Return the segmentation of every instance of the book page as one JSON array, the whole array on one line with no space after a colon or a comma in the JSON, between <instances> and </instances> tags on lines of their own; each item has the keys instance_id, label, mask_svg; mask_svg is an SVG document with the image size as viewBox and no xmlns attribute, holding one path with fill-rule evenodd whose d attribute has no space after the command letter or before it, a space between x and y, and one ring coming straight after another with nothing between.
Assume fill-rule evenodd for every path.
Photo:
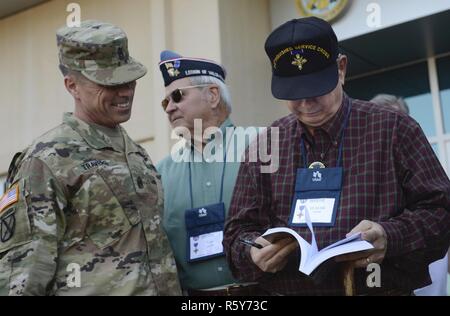
<instances>
[{"instance_id":1,"label":"book page","mask_svg":"<svg viewBox=\"0 0 450 316\"><path fill-rule=\"evenodd\" d=\"M316 240L312 223L309 212L309 210L305 205L305 215L306 223L310 231L311 235L311 251L310 255L313 256L317 253L318 253L318 249Z\"/></svg>"},{"instance_id":2,"label":"book page","mask_svg":"<svg viewBox=\"0 0 450 316\"><path fill-rule=\"evenodd\" d=\"M306 262L310 252L311 245L292 229L285 227L279 227L275 228L272 228L266 231L262 236L263 237L270 242L273 243L279 240L290 236L296 239L299 245L301 252L301 260Z\"/></svg>"},{"instance_id":3,"label":"book page","mask_svg":"<svg viewBox=\"0 0 450 316\"><path fill-rule=\"evenodd\" d=\"M362 240L361 235L362 235L361 233L357 233L357 234L352 235L346 238L334 243L321 250L322 251L338 246L342 244L351 242L355 240Z\"/></svg>"},{"instance_id":4,"label":"book page","mask_svg":"<svg viewBox=\"0 0 450 316\"><path fill-rule=\"evenodd\" d=\"M361 239L361 233L358 233L343 239L334 243L319 251L317 245L312 223L310 218L308 209L305 209L305 217L307 225L311 233L311 245L294 230L286 227L276 227L268 230L261 236L273 243L281 239L291 236L295 238L300 246L301 252L299 271L307 275L309 275L321 264L329 259L340 255L372 249L374 248L372 244L366 241Z\"/></svg>"},{"instance_id":5,"label":"book page","mask_svg":"<svg viewBox=\"0 0 450 316\"><path fill-rule=\"evenodd\" d=\"M344 239L334 243L319 251L317 249L317 244L315 247L315 252L311 251L310 255L306 263L302 265L302 262L300 265L300 271L308 275L309 275L321 264L327 260L333 257L344 254L362 251L365 250L372 249L373 245L368 242L361 239L361 233L357 233ZM307 209L305 215L308 226L313 236L313 241L315 242L313 227Z\"/></svg>"},{"instance_id":6,"label":"book page","mask_svg":"<svg viewBox=\"0 0 450 316\"><path fill-rule=\"evenodd\" d=\"M288 234L294 237L297 241L300 247L301 252L300 255L300 261L299 270L309 262L319 252L318 249L311 220L310 218L309 211L305 205L305 217L307 225L311 233L311 245L296 232L292 229L285 227L279 227L270 229L265 232L262 236L272 243L276 241L286 237L282 235Z\"/></svg>"},{"instance_id":7,"label":"book page","mask_svg":"<svg viewBox=\"0 0 450 316\"><path fill-rule=\"evenodd\" d=\"M339 246L330 248L328 249L324 249L321 251L307 263L308 264L299 271L303 272L307 275L310 275L318 266L327 260L334 257L345 254L350 253L373 249L373 245L368 242L364 240L355 240L355 241L343 244Z\"/></svg>"}]
</instances>

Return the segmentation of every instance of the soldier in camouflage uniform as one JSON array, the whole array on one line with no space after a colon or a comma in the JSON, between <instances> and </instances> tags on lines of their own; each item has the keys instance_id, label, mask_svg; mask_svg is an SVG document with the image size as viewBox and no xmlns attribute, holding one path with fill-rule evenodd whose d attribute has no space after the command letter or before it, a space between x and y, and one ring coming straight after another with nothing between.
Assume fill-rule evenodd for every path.
<instances>
[{"instance_id":1,"label":"soldier in camouflage uniform","mask_svg":"<svg viewBox=\"0 0 450 316\"><path fill-rule=\"evenodd\" d=\"M147 73L145 67L128 56L127 37L122 30L112 25L94 21L86 21L76 28L63 28L58 31L57 38L60 55L60 67L63 72L65 85L75 99L75 113L65 113L62 124L39 138L11 164L8 180L9 187L0 203L0 295L179 295L180 291L174 258L161 224L163 200L160 178L145 150L132 141L119 124L129 120L136 81Z\"/></svg>"}]
</instances>

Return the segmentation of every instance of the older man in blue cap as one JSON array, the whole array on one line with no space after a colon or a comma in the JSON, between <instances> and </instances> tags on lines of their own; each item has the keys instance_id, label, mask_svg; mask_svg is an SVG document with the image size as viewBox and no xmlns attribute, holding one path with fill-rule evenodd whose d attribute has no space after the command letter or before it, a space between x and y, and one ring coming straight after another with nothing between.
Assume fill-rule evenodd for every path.
<instances>
[{"instance_id":1,"label":"older man in blue cap","mask_svg":"<svg viewBox=\"0 0 450 316\"><path fill-rule=\"evenodd\" d=\"M226 74L225 69L214 61L197 58L187 58L170 51L163 51L161 55L160 69L164 80L166 96L162 102L163 109L167 114L171 125L176 132L181 130L185 142L180 151L179 160L171 154L156 166L161 174L165 195L164 225L175 255L182 287L186 294L192 296L259 295L258 286L254 283L237 283L231 274L224 255L222 243L223 229L240 164L238 160L243 149L239 149L231 140L235 135L235 127L230 118L231 106L229 91L225 81ZM215 149L208 150L212 144ZM212 133L206 132L212 129Z\"/></svg>"}]
</instances>

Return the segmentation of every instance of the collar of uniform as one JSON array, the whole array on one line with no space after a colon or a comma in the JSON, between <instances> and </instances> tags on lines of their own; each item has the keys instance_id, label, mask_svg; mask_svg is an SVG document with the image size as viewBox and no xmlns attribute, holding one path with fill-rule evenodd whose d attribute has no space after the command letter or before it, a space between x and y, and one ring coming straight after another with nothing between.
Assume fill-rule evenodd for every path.
<instances>
[{"instance_id":1,"label":"collar of uniform","mask_svg":"<svg viewBox=\"0 0 450 316\"><path fill-rule=\"evenodd\" d=\"M63 122L70 126L74 130L84 139L89 146L95 149L101 149L110 148L118 152L121 152L121 150L115 147L109 136L99 129L95 128L95 126L89 124L77 118L71 113L65 113L63 117ZM123 134L125 135L125 131L120 127Z\"/></svg>"},{"instance_id":2,"label":"collar of uniform","mask_svg":"<svg viewBox=\"0 0 450 316\"><path fill-rule=\"evenodd\" d=\"M226 137L227 128L235 126L230 118L228 117L221 125L219 128L222 134L223 140L223 145L226 146L226 142L227 138ZM195 148L189 139L185 142L185 146L190 149ZM206 143L208 143L214 140L216 136L217 132L216 134L212 134L209 138Z\"/></svg>"},{"instance_id":3,"label":"collar of uniform","mask_svg":"<svg viewBox=\"0 0 450 316\"><path fill-rule=\"evenodd\" d=\"M345 119L349 105L350 105L348 96L344 92L343 96L342 103L337 113L327 122L323 125L318 128L324 131L329 137L331 142L339 142L339 136L342 130ZM314 143L313 138L308 131L305 125L300 122L301 127L301 134L306 136L307 141L312 144Z\"/></svg>"}]
</instances>

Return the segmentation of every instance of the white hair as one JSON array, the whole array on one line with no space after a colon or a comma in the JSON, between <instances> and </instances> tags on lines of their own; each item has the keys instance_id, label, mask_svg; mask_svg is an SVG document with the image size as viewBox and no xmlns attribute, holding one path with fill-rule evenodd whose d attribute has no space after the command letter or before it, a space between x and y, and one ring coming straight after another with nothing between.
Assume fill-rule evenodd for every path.
<instances>
[{"instance_id":1,"label":"white hair","mask_svg":"<svg viewBox=\"0 0 450 316\"><path fill-rule=\"evenodd\" d=\"M190 80L192 85L214 84L215 84L219 87L220 95L220 103L226 106L226 107L230 114L232 111L231 101L231 97L228 86L222 81L216 77L208 76L204 75L206 76L199 76L189 77Z\"/></svg>"},{"instance_id":2,"label":"white hair","mask_svg":"<svg viewBox=\"0 0 450 316\"><path fill-rule=\"evenodd\" d=\"M404 113L409 114L409 108L407 104L402 97L394 96L396 95L383 94L379 94L373 98L373 99L369 101L378 105L384 105L400 111Z\"/></svg>"}]
</instances>

